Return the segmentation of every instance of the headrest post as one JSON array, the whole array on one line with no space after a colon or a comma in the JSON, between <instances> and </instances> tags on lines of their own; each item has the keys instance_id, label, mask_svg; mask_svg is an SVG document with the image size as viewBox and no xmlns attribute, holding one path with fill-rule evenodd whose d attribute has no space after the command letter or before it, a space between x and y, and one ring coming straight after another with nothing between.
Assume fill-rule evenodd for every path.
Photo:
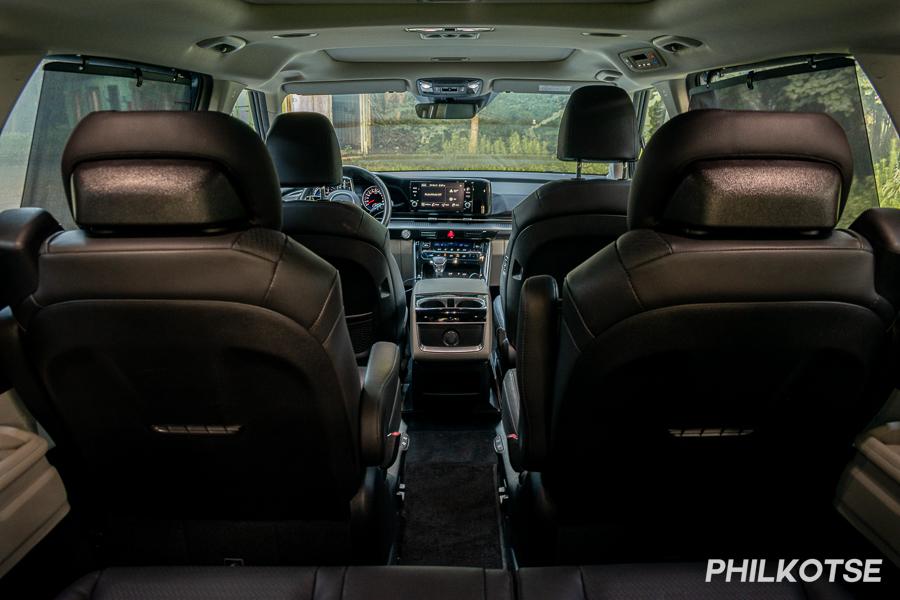
<instances>
[{"instance_id":1,"label":"headrest post","mask_svg":"<svg viewBox=\"0 0 900 600\"><path fill-rule=\"evenodd\" d=\"M576 179L581 179L582 177L582 164L583 164L581 159L576 160Z\"/></svg>"}]
</instances>

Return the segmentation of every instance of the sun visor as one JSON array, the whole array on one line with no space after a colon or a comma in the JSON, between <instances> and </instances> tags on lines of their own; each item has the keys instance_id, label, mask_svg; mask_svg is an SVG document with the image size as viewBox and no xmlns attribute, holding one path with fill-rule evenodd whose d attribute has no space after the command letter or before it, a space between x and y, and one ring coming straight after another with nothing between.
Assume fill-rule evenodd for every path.
<instances>
[{"instance_id":1,"label":"sun visor","mask_svg":"<svg viewBox=\"0 0 900 600\"><path fill-rule=\"evenodd\" d=\"M409 89L406 80L400 79L369 79L364 80L321 81L299 82L287 82L282 87L283 91L290 94L316 95L323 94L331 95L348 94L374 94L392 92L405 92Z\"/></svg>"},{"instance_id":2,"label":"sun visor","mask_svg":"<svg viewBox=\"0 0 900 600\"><path fill-rule=\"evenodd\" d=\"M597 85L597 81L564 81L544 80L522 79L494 79L492 86L492 92L540 93L569 94L581 87L589 85Z\"/></svg>"}]
</instances>

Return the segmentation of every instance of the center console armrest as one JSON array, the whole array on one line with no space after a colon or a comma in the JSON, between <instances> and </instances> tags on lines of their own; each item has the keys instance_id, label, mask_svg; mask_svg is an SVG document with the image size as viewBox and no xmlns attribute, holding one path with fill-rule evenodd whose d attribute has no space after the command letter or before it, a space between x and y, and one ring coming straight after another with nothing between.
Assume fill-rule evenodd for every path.
<instances>
[{"instance_id":1,"label":"center console armrest","mask_svg":"<svg viewBox=\"0 0 900 600\"><path fill-rule=\"evenodd\" d=\"M360 429L362 458L365 465L387 467L393 462L399 444L399 436L395 434L399 431L401 413L400 398L400 364L402 359L399 347L394 343L378 342L372 346L364 379L360 409Z\"/></svg>"}]
</instances>

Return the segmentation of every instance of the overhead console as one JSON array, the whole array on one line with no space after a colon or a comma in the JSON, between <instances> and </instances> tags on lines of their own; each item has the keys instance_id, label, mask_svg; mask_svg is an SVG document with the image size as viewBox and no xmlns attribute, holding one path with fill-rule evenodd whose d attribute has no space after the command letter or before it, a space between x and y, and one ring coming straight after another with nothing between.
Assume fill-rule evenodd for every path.
<instances>
[{"instance_id":1,"label":"overhead console","mask_svg":"<svg viewBox=\"0 0 900 600\"><path fill-rule=\"evenodd\" d=\"M425 216L448 217L483 216L490 214L490 182L482 179L449 180L444 179L412 180L409 185L409 202L410 210L417 215Z\"/></svg>"}]
</instances>

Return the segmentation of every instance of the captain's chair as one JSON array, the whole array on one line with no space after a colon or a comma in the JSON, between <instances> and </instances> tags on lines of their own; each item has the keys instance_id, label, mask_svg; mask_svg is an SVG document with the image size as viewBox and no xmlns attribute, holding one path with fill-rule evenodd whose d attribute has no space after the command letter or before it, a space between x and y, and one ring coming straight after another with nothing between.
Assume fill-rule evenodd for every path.
<instances>
[{"instance_id":1,"label":"captain's chair","mask_svg":"<svg viewBox=\"0 0 900 600\"><path fill-rule=\"evenodd\" d=\"M498 339L508 338L510 348L500 348L504 357L511 357L518 340L516 325L522 285L527 278L536 275L551 275L560 285L569 271L627 231L626 212L630 182L624 179L586 178L580 176L581 162L628 162L637 159L638 147L635 114L630 96L620 88L596 85L579 88L571 95L562 118L558 137L557 156L560 160L578 162L578 177L545 183L512 210L512 229L500 276L500 293L494 304L495 322L506 331Z\"/></svg>"},{"instance_id":2,"label":"captain's chair","mask_svg":"<svg viewBox=\"0 0 900 600\"><path fill-rule=\"evenodd\" d=\"M390 341L403 347L406 335L407 308L404 284L398 265L391 251L389 230L359 206L348 202L302 201L284 202L282 230L337 268L341 278L346 316L353 346L359 360L365 362L371 344L377 341ZM273 159L282 188L307 188L339 185L342 177L342 163L338 141L331 123L323 114L298 112L281 114L274 120L267 137L267 145Z\"/></svg>"},{"instance_id":3,"label":"captain's chair","mask_svg":"<svg viewBox=\"0 0 900 600\"><path fill-rule=\"evenodd\" d=\"M64 231L41 209L15 209L0 214L0 254L10 285L3 288L0 303L12 306L3 312L3 365L31 410L58 443L64 478L74 503L100 529L115 521L101 541L115 549L122 545L144 562L220 563L229 556L253 562L338 562L382 550L375 525L386 478L382 469L393 460L399 419L398 350L394 344L375 344L362 390L344 317L340 280L334 267L281 232L281 193L271 160L260 138L242 122L216 112L95 112L76 126L63 155L62 176L78 231ZM107 547L116 562L128 555Z\"/></svg>"},{"instance_id":4,"label":"captain's chair","mask_svg":"<svg viewBox=\"0 0 900 600\"><path fill-rule=\"evenodd\" d=\"M762 548L776 538L802 544L805 532L825 521L839 473L852 453L852 440L887 395L882 369L894 308L875 290L876 264L870 244L857 232L835 229L850 191L853 158L842 127L825 114L696 110L674 118L653 135L637 168L628 205L630 231L570 272L562 285L562 316L556 314L557 283L547 275L529 279L523 287L518 368L506 374L504 409L513 465L522 472L532 511L528 532L538 532L544 522L553 538L529 547L560 552L559 560L587 560L613 556L644 559L670 552L722 552Z\"/></svg>"}]
</instances>

